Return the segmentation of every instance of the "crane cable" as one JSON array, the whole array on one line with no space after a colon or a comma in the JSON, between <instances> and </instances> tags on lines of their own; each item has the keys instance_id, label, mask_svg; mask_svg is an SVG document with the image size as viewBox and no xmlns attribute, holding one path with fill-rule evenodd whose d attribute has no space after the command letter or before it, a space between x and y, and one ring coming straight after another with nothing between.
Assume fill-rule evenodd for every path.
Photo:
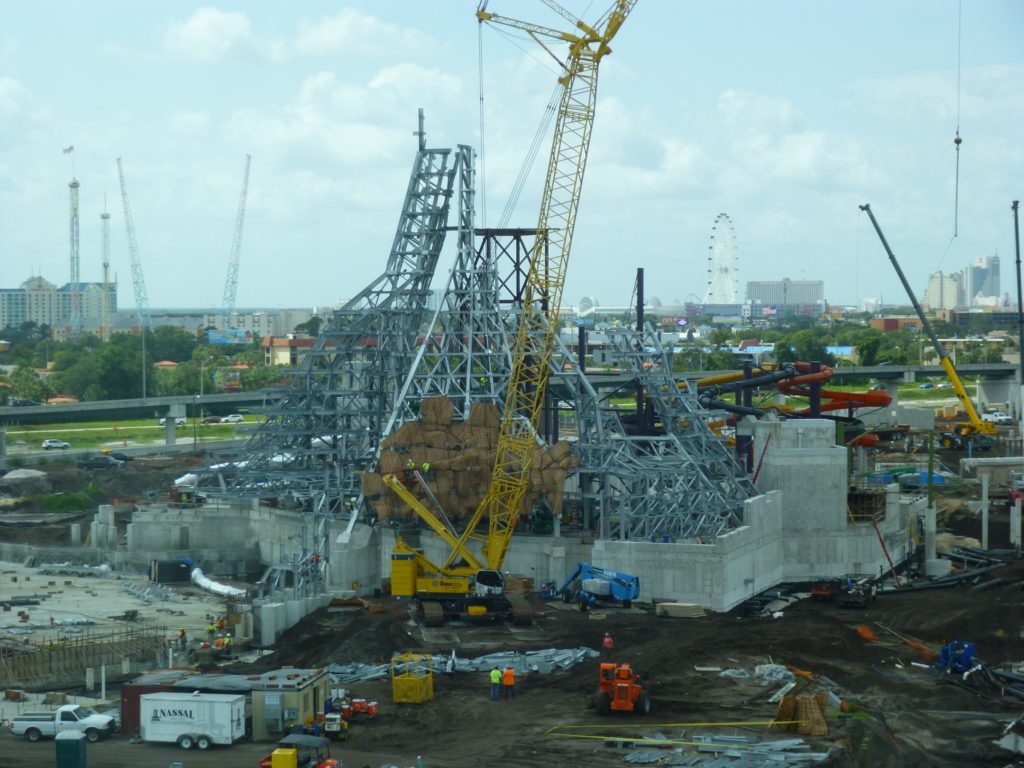
<instances>
[{"instance_id":1,"label":"crane cable","mask_svg":"<svg viewBox=\"0 0 1024 768\"><path fill-rule=\"evenodd\" d=\"M954 227L953 232L953 238L957 238L958 232L959 173L960 148L962 143L959 131L960 125L961 70L962 19L962 0L958 4L958 29L957 54L956 111L956 129L954 143L956 156L955 169Z\"/></svg>"},{"instance_id":2,"label":"crane cable","mask_svg":"<svg viewBox=\"0 0 1024 768\"><path fill-rule=\"evenodd\" d=\"M485 125L484 92L484 70L482 21L478 21L478 62L479 124L479 138L480 178L478 186L480 201L480 217L481 227L486 227L486 174L485 151ZM486 3L481 3L481 8L485 7Z\"/></svg>"},{"instance_id":3,"label":"crane cable","mask_svg":"<svg viewBox=\"0 0 1024 768\"><path fill-rule=\"evenodd\" d=\"M955 176L954 199L954 222L953 233L939 262L939 270L943 266L953 243L958 236L959 183L960 148L963 141L959 133L960 123L961 69L962 25L962 0L958 1L957 67L956 90L955 94L956 110L956 125L954 142L955 152Z\"/></svg>"},{"instance_id":4,"label":"crane cable","mask_svg":"<svg viewBox=\"0 0 1024 768\"><path fill-rule=\"evenodd\" d=\"M512 216L544 140L547 135L561 99L562 86L558 84L554 89L536 130L517 177L497 224L498 228L506 227ZM482 31L483 21L478 23L479 110L481 158L481 194L482 222L486 216L486 200L483 191L485 183L484 134L483 35ZM546 68L550 68L550 64L519 44L516 36L499 27L494 27L496 31L510 41L514 46ZM483 8L487 4L483 3L479 6Z\"/></svg>"}]
</instances>

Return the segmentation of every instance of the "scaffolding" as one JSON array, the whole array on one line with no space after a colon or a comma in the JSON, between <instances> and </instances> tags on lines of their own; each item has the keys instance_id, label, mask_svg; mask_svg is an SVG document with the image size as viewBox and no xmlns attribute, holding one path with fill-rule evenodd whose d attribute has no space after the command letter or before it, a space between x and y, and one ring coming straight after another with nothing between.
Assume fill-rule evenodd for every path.
<instances>
[{"instance_id":1,"label":"scaffolding","mask_svg":"<svg viewBox=\"0 0 1024 768\"><path fill-rule=\"evenodd\" d=\"M595 519L604 538L639 540L706 540L742 523L742 502L757 492L729 449L725 438L713 433L707 422L716 415L698 404L694 387L681 387L671 370L671 351L662 346L656 333L650 329L644 332L612 331L607 335L621 366L633 380L619 379L614 385L616 394L640 386L646 397L643 412L619 411L608 394L600 394L591 380L572 362L570 372L559 371L555 391L568 395L574 405L578 437L572 449L579 459L577 493L586 525ZM562 346L560 368L573 358Z\"/></svg>"}]
</instances>

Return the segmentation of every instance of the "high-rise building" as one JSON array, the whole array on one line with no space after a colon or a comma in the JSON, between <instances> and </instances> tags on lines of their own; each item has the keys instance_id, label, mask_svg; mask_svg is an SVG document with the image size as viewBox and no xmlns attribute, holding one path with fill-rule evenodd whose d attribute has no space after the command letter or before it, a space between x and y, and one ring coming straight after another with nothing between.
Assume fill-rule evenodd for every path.
<instances>
[{"instance_id":1,"label":"high-rise building","mask_svg":"<svg viewBox=\"0 0 1024 768\"><path fill-rule=\"evenodd\" d=\"M998 255L978 257L974 264L968 266L964 271L964 284L965 304L972 305L978 303L978 297L997 297L1001 296L1000 275L1000 263Z\"/></svg>"},{"instance_id":2,"label":"high-rise building","mask_svg":"<svg viewBox=\"0 0 1024 768\"><path fill-rule=\"evenodd\" d=\"M931 274L924 294L923 305L932 310L941 310L954 309L965 304L964 297L963 272L947 273L938 271Z\"/></svg>"},{"instance_id":3,"label":"high-rise building","mask_svg":"<svg viewBox=\"0 0 1024 768\"><path fill-rule=\"evenodd\" d=\"M103 283L77 283L80 292L76 301L74 284L69 283L59 288L40 276L34 276L25 281L20 288L0 289L0 329L19 326L26 322L34 322L54 329L70 327L75 308L79 310L82 329L97 329L102 323ZM109 305L112 311L116 311L117 283L111 283L109 287Z\"/></svg>"},{"instance_id":4,"label":"high-rise building","mask_svg":"<svg viewBox=\"0 0 1024 768\"><path fill-rule=\"evenodd\" d=\"M820 280L792 280L785 278L778 281L751 281L747 283L746 294L747 303L759 303L766 306L814 305L824 303L824 283Z\"/></svg>"}]
</instances>

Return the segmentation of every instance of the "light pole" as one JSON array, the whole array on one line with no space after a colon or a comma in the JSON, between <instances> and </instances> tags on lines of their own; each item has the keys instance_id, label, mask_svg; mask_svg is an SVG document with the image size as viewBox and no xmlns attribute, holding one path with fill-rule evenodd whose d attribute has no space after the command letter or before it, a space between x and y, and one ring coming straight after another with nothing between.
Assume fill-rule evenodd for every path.
<instances>
[{"instance_id":1,"label":"light pole","mask_svg":"<svg viewBox=\"0 0 1024 768\"><path fill-rule=\"evenodd\" d=\"M143 326L142 333L142 399L146 398L146 352L146 328Z\"/></svg>"},{"instance_id":2,"label":"light pole","mask_svg":"<svg viewBox=\"0 0 1024 768\"><path fill-rule=\"evenodd\" d=\"M194 395L193 422L193 452L197 453L197 414L199 405L200 395Z\"/></svg>"}]
</instances>

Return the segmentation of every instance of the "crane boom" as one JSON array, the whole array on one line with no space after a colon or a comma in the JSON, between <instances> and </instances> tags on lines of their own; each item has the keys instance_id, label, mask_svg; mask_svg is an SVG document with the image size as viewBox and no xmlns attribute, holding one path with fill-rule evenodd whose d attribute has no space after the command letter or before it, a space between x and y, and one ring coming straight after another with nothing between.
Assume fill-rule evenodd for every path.
<instances>
[{"instance_id":1,"label":"crane boom","mask_svg":"<svg viewBox=\"0 0 1024 768\"><path fill-rule=\"evenodd\" d=\"M148 299L135 231L133 219L131 212L126 182L121 158L117 158L117 163L125 220L126 232L136 305L140 318L140 324L152 331L153 325L149 310Z\"/></svg>"},{"instance_id":2,"label":"crane boom","mask_svg":"<svg viewBox=\"0 0 1024 768\"><path fill-rule=\"evenodd\" d=\"M864 204L859 208L866 212L892 264L896 271L925 331L928 335L951 384L970 423L959 430L962 435L967 436L974 434L995 435L998 431L993 423L981 421L966 391L950 357L939 341L913 291L868 204Z\"/></svg>"},{"instance_id":3,"label":"crane boom","mask_svg":"<svg viewBox=\"0 0 1024 768\"><path fill-rule=\"evenodd\" d=\"M484 552L489 569L501 568L526 492L533 449L537 444L538 415L547 391L549 368L554 348L557 323L589 147L595 108L599 61L611 50L609 44L635 5L637 0L616 0L602 32L576 22L582 34L558 33L558 37L571 45L559 82L563 85L545 183L520 320L512 354L512 366L489 489L460 538L462 547L453 550L445 567L450 567L486 514L490 524ZM543 29L480 12L479 18L538 32Z\"/></svg>"},{"instance_id":4,"label":"crane boom","mask_svg":"<svg viewBox=\"0 0 1024 768\"><path fill-rule=\"evenodd\" d=\"M251 161L251 155L246 154L241 193L236 218L234 233L222 303L225 324L229 324L231 315L235 307L243 230Z\"/></svg>"}]
</instances>

